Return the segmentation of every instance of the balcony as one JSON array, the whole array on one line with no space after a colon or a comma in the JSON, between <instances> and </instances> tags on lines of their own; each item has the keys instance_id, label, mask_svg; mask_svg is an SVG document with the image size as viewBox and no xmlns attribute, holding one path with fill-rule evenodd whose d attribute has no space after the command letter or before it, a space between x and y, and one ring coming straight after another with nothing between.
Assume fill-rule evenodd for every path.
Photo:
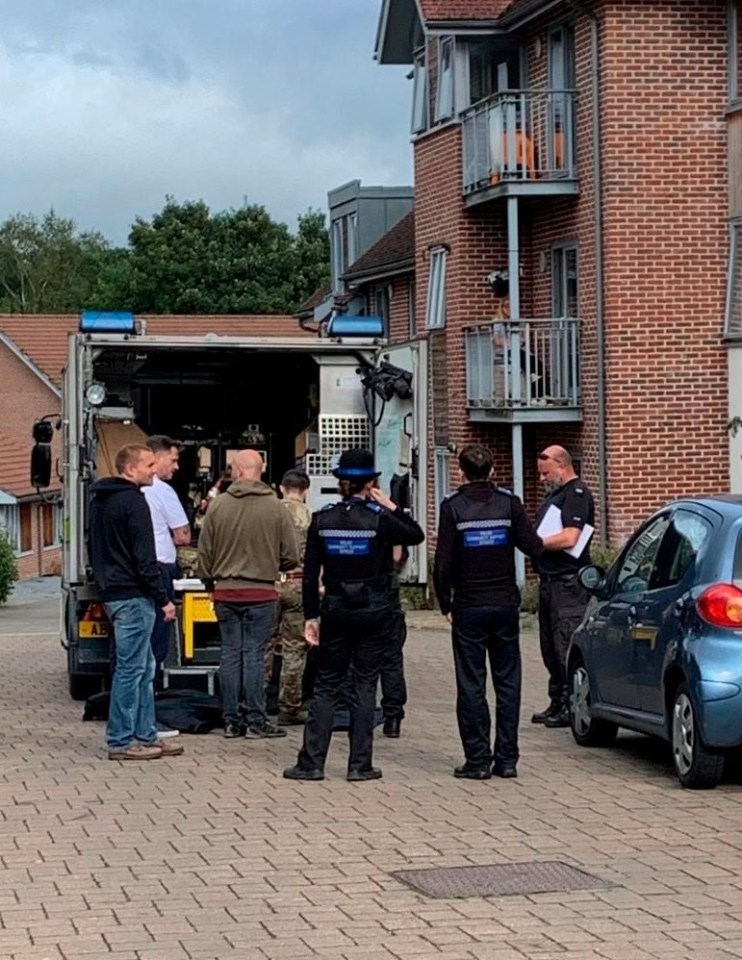
<instances>
[{"instance_id":1,"label":"balcony","mask_svg":"<svg viewBox=\"0 0 742 960\"><path fill-rule=\"evenodd\" d=\"M578 194L574 150L575 92L570 90L525 90L499 93L475 105L462 114L463 157L463 190L467 206L473 206L499 197L516 196L565 196Z\"/></svg>"},{"instance_id":2,"label":"balcony","mask_svg":"<svg viewBox=\"0 0 742 960\"><path fill-rule=\"evenodd\" d=\"M583 420L579 382L579 319L573 318L532 320L495 321L465 328L467 407L470 421L524 423L543 421L575 422Z\"/></svg>"}]
</instances>

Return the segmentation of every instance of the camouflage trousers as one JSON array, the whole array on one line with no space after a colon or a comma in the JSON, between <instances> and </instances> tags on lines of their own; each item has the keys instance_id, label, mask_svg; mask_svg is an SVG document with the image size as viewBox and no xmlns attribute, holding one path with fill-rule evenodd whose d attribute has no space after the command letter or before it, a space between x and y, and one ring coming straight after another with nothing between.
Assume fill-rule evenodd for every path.
<instances>
[{"instance_id":1,"label":"camouflage trousers","mask_svg":"<svg viewBox=\"0 0 742 960\"><path fill-rule=\"evenodd\" d=\"M272 637L266 648L265 661L265 681L267 686L272 675L274 657L280 652L281 662L278 700L280 714L297 715L302 705L302 682L307 656L307 648L304 638L304 619L302 601L302 582L297 580L281 583L278 589L277 618Z\"/></svg>"}]
</instances>

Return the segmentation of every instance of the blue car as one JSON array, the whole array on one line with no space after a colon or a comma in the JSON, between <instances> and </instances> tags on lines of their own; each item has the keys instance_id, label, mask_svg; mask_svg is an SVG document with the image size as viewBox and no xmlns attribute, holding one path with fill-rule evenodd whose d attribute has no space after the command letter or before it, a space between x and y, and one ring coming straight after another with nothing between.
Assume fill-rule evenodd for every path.
<instances>
[{"instance_id":1,"label":"blue car","mask_svg":"<svg viewBox=\"0 0 742 960\"><path fill-rule=\"evenodd\" d=\"M621 727L669 740L676 772L682 786L699 789L716 787L723 774L726 752L742 745L742 496L724 495L675 500L653 514L633 535L607 572L593 565L580 570L580 579L592 596L581 625L573 635L567 656L571 725L574 739L583 746L609 746Z\"/></svg>"}]
</instances>

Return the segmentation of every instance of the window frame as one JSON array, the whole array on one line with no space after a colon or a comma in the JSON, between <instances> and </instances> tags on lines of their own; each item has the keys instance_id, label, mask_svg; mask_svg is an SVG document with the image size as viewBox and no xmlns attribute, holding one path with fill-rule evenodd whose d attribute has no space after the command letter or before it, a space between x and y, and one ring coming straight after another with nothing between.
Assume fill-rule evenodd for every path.
<instances>
[{"instance_id":1,"label":"window frame","mask_svg":"<svg viewBox=\"0 0 742 960\"><path fill-rule=\"evenodd\" d=\"M434 449L434 489L435 511L435 529L438 533L440 513L442 502L451 493L450 472L450 466L452 453L449 447L437 446Z\"/></svg>"},{"instance_id":2,"label":"window frame","mask_svg":"<svg viewBox=\"0 0 742 960\"><path fill-rule=\"evenodd\" d=\"M426 132L429 127L428 80L427 60L425 48L415 52L413 59L413 88L411 122L411 132L413 136Z\"/></svg>"},{"instance_id":3,"label":"window frame","mask_svg":"<svg viewBox=\"0 0 742 960\"><path fill-rule=\"evenodd\" d=\"M742 38L740 30L742 23L742 0L728 0L727 34L728 78L728 98L730 106L742 106L742 92L739 87L742 82L742 50L739 45Z\"/></svg>"},{"instance_id":4,"label":"window frame","mask_svg":"<svg viewBox=\"0 0 742 960\"><path fill-rule=\"evenodd\" d=\"M566 241L553 245L551 252L551 305L553 318L576 318L579 314L579 253L577 241ZM569 265L568 258L574 254L575 288L574 299L575 311L571 314L568 309L570 298L568 293L569 277Z\"/></svg>"},{"instance_id":5,"label":"window frame","mask_svg":"<svg viewBox=\"0 0 742 960\"><path fill-rule=\"evenodd\" d=\"M738 218L730 222L729 229L729 256L727 282L727 290L724 321L724 335L732 337L742 336L742 260L740 260L740 239L742 235L742 218ZM735 323L735 311L738 315L738 319ZM738 262L741 266L738 272Z\"/></svg>"},{"instance_id":6,"label":"window frame","mask_svg":"<svg viewBox=\"0 0 742 960\"><path fill-rule=\"evenodd\" d=\"M455 44L452 36L439 37L438 44L438 66L434 123L442 123L452 119L455 114ZM444 51L447 59L447 68L443 71ZM444 87L444 77L447 79Z\"/></svg>"},{"instance_id":7,"label":"window frame","mask_svg":"<svg viewBox=\"0 0 742 960\"><path fill-rule=\"evenodd\" d=\"M429 253L429 268L426 310L426 330L432 330L446 329L446 269L448 248L442 245L430 248Z\"/></svg>"}]
</instances>

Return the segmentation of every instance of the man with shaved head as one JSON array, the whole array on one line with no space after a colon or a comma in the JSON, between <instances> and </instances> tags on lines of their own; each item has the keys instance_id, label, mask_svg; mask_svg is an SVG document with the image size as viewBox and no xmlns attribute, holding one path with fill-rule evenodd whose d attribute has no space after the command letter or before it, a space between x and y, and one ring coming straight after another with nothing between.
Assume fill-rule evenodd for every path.
<instances>
[{"instance_id":1,"label":"man with shaved head","mask_svg":"<svg viewBox=\"0 0 742 960\"><path fill-rule=\"evenodd\" d=\"M286 731L268 722L265 707L263 668L265 649L271 635L277 608L276 582L280 573L296 568L300 562L299 544L291 517L269 486L261 480L265 462L257 450L237 451L231 462L232 482L227 491L212 502L205 516L198 543L198 573L213 598L220 629L221 647L219 682L227 738L245 736L250 739L286 736Z\"/></svg>"},{"instance_id":2,"label":"man with shaved head","mask_svg":"<svg viewBox=\"0 0 742 960\"><path fill-rule=\"evenodd\" d=\"M579 569L590 562L588 542L577 558L566 552L575 547L586 524L594 527L594 502L590 490L575 472L571 455L565 448L553 444L538 454L537 465L540 480L546 489L546 496L538 512L536 520L538 526L552 505L561 512L562 531L543 537L545 553L535 563L540 578L539 595L539 628L542 659L549 675L548 690L550 701L546 709L533 715L532 722L552 728L569 726L569 694L566 675L566 655L571 636L582 619L589 597L587 592L577 579Z\"/></svg>"}]
</instances>

